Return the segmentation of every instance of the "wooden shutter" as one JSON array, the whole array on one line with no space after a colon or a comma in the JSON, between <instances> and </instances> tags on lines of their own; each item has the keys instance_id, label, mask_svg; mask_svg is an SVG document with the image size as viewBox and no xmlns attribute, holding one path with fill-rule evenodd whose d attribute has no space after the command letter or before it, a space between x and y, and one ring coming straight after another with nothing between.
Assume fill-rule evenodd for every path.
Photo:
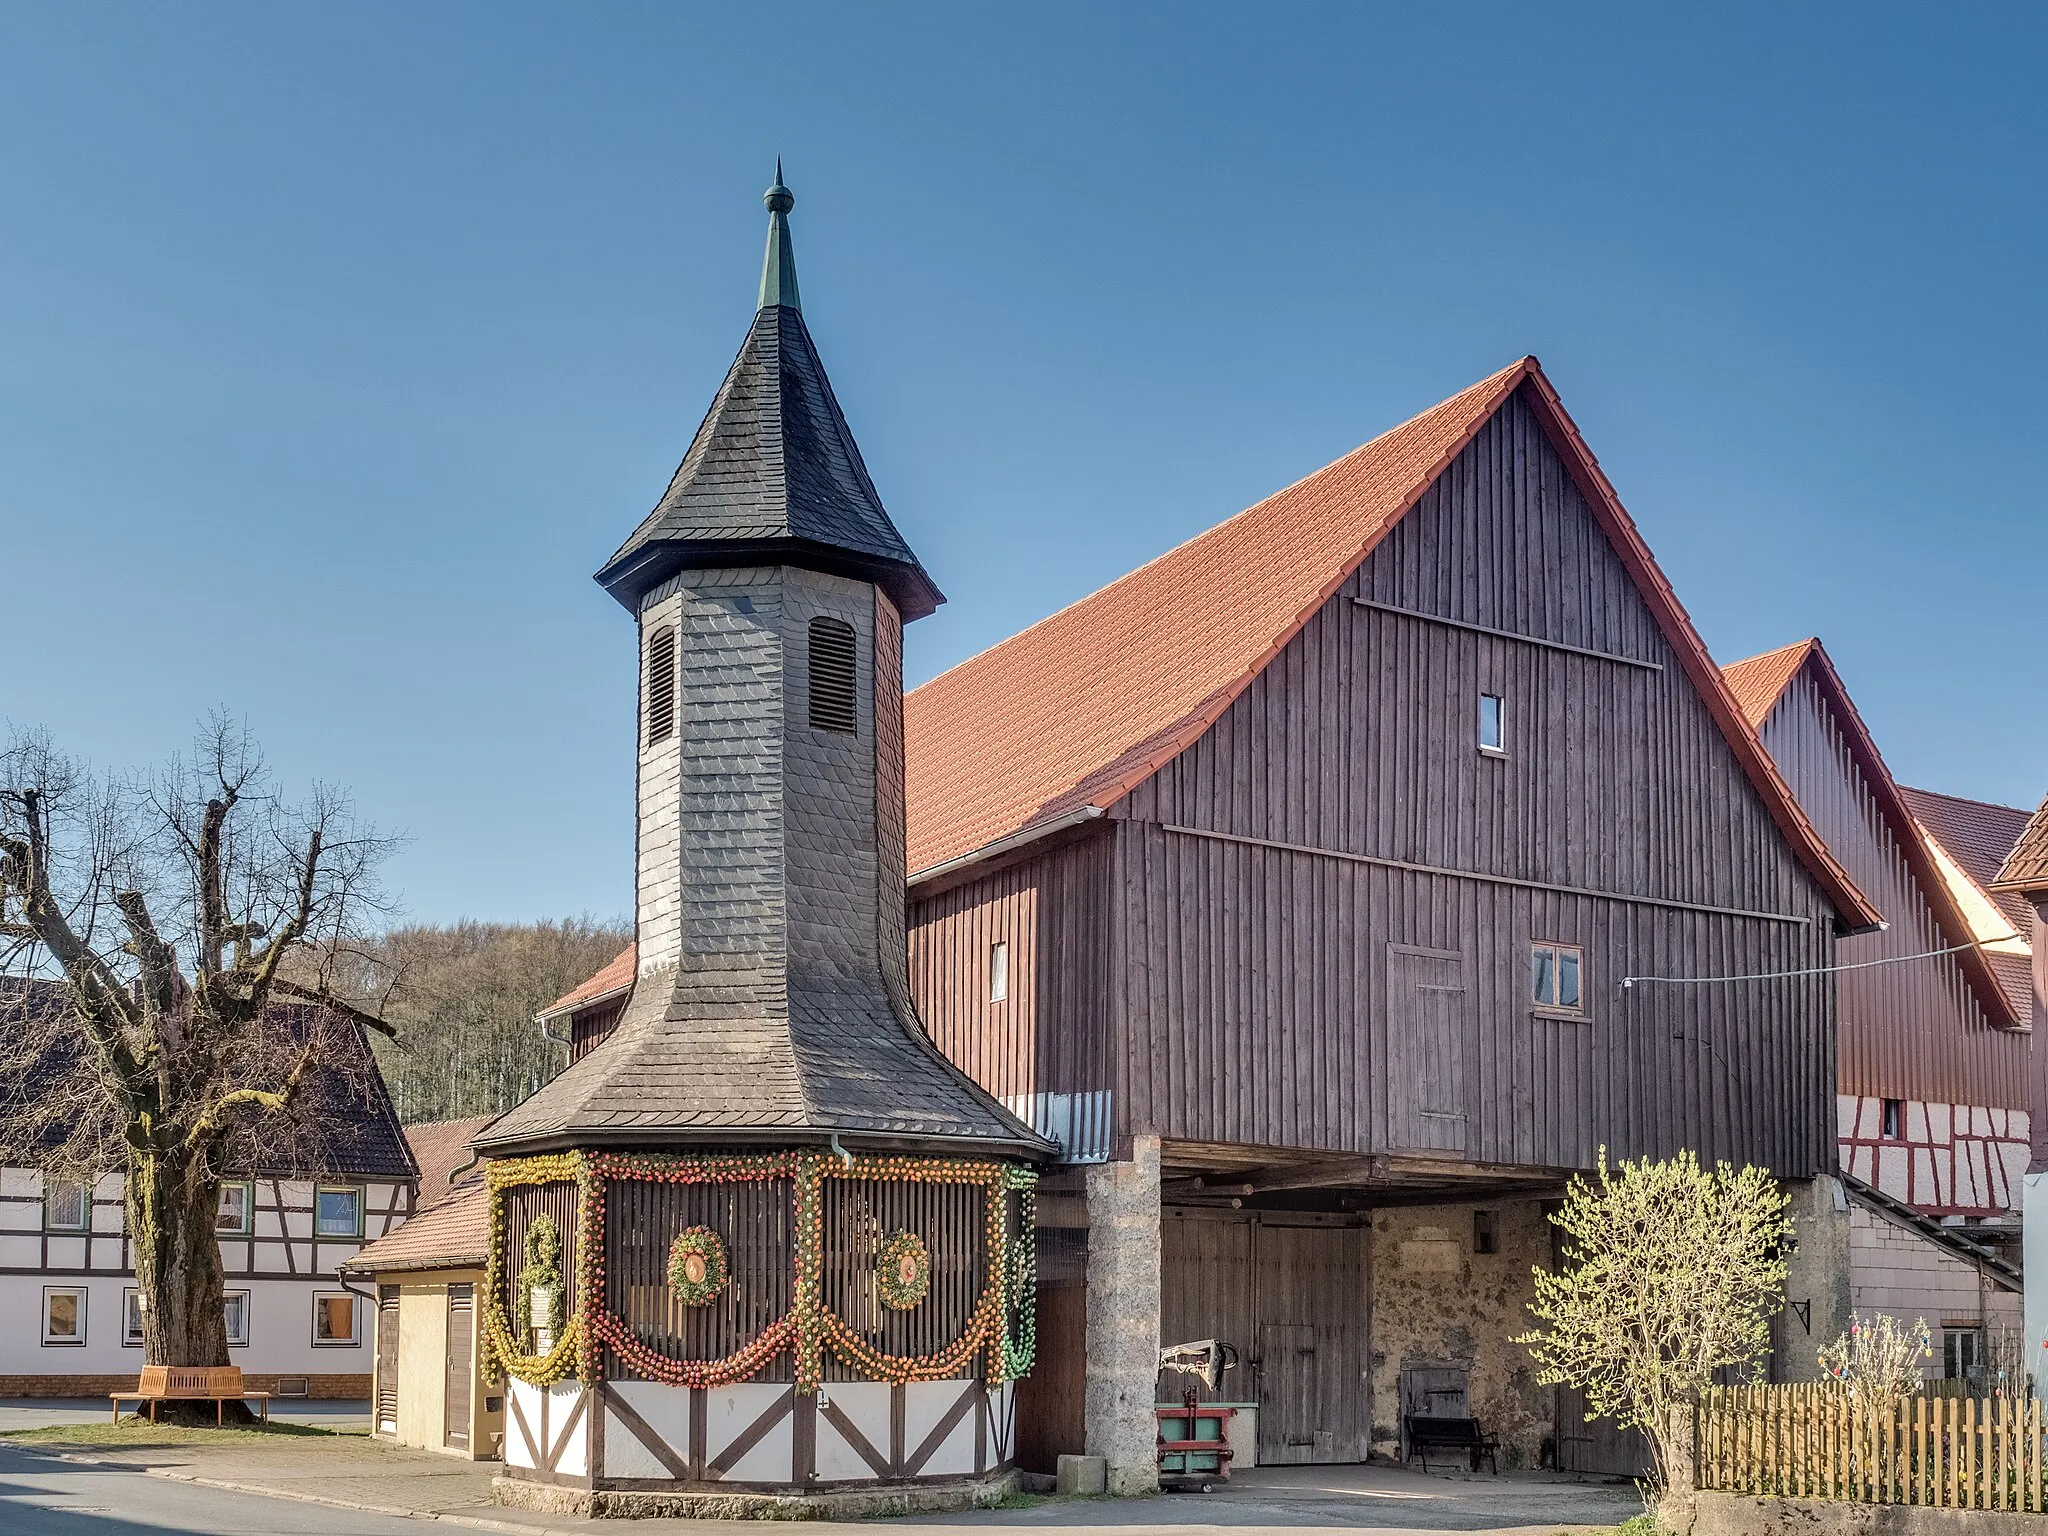
<instances>
[{"instance_id":1,"label":"wooden shutter","mask_svg":"<svg viewBox=\"0 0 2048 1536\"><path fill-rule=\"evenodd\" d=\"M676 630L671 626L663 625L650 632L645 643L644 741L650 746L665 740L673 734L676 714Z\"/></svg>"},{"instance_id":2,"label":"wooden shutter","mask_svg":"<svg viewBox=\"0 0 2048 1536\"><path fill-rule=\"evenodd\" d=\"M809 627L809 722L812 728L849 733L857 730L855 635L850 625L836 619L822 617L813 619Z\"/></svg>"},{"instance_id":3,"label":"wooden shutter","mask_svg":"<svg viewBox=\"0 0 2048 1536\"><path fill-rule=\"evenodd\" d=\"M474 1331L474 1295L471 1283L449 1285L447 1299L445 1411L444 1416L444 1446L468 1449L472 1377L472 1347Z\"/></svg>"},{"instance_id":4,"label":"wooden shutter","mask_svg":"<svg viewBox=\"0 0 2048 1536\"><path fill-rule=\"evenodd\" d=\"M396 1435L398 1406L397 1376L399 1361L399 1286L383 1285L378 1288L374 1398L374 1427L377 1433Z\"/></svg>"},{"instance_id":5,"label":"wooden shutter","mask_svg":"<svg viewBox=\"0 0 2048 1536\"><path fill-rule=\"evenodd\" d=\"M1388 958L1388 1138L1392 1148L1462 1152L1467 1150L1467 1057L1470 1034L1468 999L1460 954L1391 945Z\"/></svg>"}]
</instances>

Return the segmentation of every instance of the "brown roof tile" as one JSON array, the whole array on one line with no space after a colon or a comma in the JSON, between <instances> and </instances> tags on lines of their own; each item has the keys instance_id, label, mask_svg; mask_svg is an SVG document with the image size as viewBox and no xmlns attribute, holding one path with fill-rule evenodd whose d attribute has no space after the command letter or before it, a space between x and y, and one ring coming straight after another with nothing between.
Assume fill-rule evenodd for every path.
<instances>
[{"instance_id":1,"label":"brown roof tile","mask_svg":"<svg viewBox=\"0 0 2048 1536\"><path fill-rule=\"evenodd\" d=\"M472 1159L469 1142L494 1120L496 1116L482 1116L467 1119L415 1124L404 1127L404 1134L420 1171L419 1209L436 1204L451 1194L449 1175ZM466 1181L481 1176L475 1168L464 1175Z\"/></svg>"},{"instance_id":2,"label":"brown roof tile","mask_svg":"<svg viewBox=\"0 0 2048 1536\"><path fill-rule=\"evenodd\" d=\"M358 1274L454 1267L478 1267L485 1263L488 1241L488 1191L480 1181L465 1183L451 1195L408 1220L394 1232L363 1247L341 1267Z\"/></svg>"},{"instance_id":3,"label":"brown roof tile","mask_svg":"<svg viewBox=\"0 0 2048 1536\"><path fill-rule=\"evenodd\" d=\"M1115 802L1200 736L1388 533L1516 389L1526 389L1533 410L1631 573L1681 662L1780 829L1850 926L1872 925L1879 918L1815 834L1757 740L1665 578L1534 358L1525 358L908 694L906 710L909 868L927 870L1070 813ZM1000 751L991 748L993 722L1001 722Z\"/></svg>"},{"instance_id":4,"label":"brown roof tile","mask_svg":"<svg viewBox=\"0 0 2048 1536\"><path fill-rule=\"evenodd\" d=\"M572 1010L597 998L626 991L633 983L636 970L636 945L628 944L617 956L585 981L541 1011L540 1017L547 1018Z\"/></svg>"},{"instance_id":5,"label":"brown roof tile","mask_svg":"<svg viewBox=\"0 0 2048 1536\"><path fill-rule=\"evenodd\" d=\"M1902 786L1901 791L1916 818L1953 861L1977 883L2023 935L2030 931L2031 907L2017 891L1993 889L2003 863L2013 851L2028 823L2028 813L2020 808Z\"/></svg>"},{"instance_id":6,"label":"brown roof tile","mask_svg":"<svg viewBox=\"0 0 2048 1536\"><path fill-rule=\"evenodd\" d=\"M2048 798L2033 814L1996 876L1996 884L2007 889L2029 894L2048 892Z\"/></svg>"}]
</instances>

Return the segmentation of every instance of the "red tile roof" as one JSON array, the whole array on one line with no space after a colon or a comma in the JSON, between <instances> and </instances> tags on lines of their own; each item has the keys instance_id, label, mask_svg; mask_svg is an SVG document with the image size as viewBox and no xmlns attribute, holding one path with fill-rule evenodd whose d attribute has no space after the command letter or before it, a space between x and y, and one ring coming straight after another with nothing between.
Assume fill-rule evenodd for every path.
<instances>
[{"instance_id":1,"label":"red tile roof","mask_svg":"<svg viewBox=\"0 0 2048 1536\"><path fill-rule=\"evenodd\" d=\"M2001 865L2014 850L2029 822L2028 812L2020 808L1902 786L1901 791L1916 818L1955 863L1972 878L2024 936L2030 931L2032 907L2018 892L1991 889L2000 876Z\"/></svg>"},{"instance_id":2,"label":"red tile roof","mask_svg":"<svg viewBox=\"0 0 2048 1536\"><path fill-rule=\"evenodd\" d=\"M1879 918L1817 837L1758 742L1643 540L1533 357L1524 358L1113 583L912 691L906 705L909 867L927 870L1083 808L1110 806L1200 736L1338 588L1517 389L1526 389L1531 408L1624 561L1697 689L1782 832L1852 928Z\"/></svg>"},{"instance_id":3,"label":"red tile roof","mask_svg":"<svg viewBox=\"0 0 2048 1536\"><path fill-rule=\"evenodd\" d=\"M541 1011L540 1017L549 1018L601 997L624 991L630 987L635 977L637 965L637 949L635 944L628 944L615 958L578 986Z\"/></svg>"},{"instance_id":4,"label":"red tile roof","mask_svg":"<svg viewBox=\"0 0 2048 1536\"><path fill-rule=\"evenodd\" d=\"M406 1221L395 1232L367 1244L342 1266L347 1271L372 1274L408 1270L481 1267L486 1261L489 1227L487 1189L480 1181L462 1184L452 1195Z\"/></svg>"},{"instance_id":5,"label":"red tile roof","mask_svg":"<svg viewBox=\"0 0 2048 1536\"><path fill-rule=\"evenodd\" d=\"M497 1117L482 1116L467 1119L415 1124L404 1127L404 1134L420 1171L419 1209L438 1203L450 1195L449 1174L471 1160L470 1141ZM465 1178L480 1177L474 1169Z\"/></svg>"},{"instance_id":6,"label":"red tile roof","mask_svg":"<svg viewBox=\"0 0 2048 1536\"><path fill-rule=\"evenodd\" d=\"M2028 893L2048 892L2048 798L2044 800L2029 821L1997 874L1997 883L2006 889Z\"/></svg>"},{"instance_id":7,"label":"red tile roof","mask_svg":"<svg viewBox=\"0 0 2048 1536\"><path fill-rule=\"evenodd\" d=\"M1812 677L1849 743L1849 747L1948 944L1969 945L1978 937L1927 846L1922 824L1905 792L1895 781L1821 640L1812 638L1728 665L1724 670L1730 691L1759 731L1794 678L1804 672ZM1978 947L1961 950L1955 957L1989 1019L2003 1027L2024 1026L2031 1018L2031 996L2011 990L1995 956Z\"/></svg>"}]
</instances>

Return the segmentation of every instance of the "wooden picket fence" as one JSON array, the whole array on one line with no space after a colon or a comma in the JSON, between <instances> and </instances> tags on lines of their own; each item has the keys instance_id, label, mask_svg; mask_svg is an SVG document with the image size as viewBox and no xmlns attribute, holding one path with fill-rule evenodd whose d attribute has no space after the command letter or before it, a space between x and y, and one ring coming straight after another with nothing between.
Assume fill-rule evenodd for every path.
<instances>
[{"instance_id":1,"label":"wooden picket fence","mask_svg":"<svg viewBox=\"0 0 2048 1536\"><path fill-rule=\"evenodd\" d=\"M1714 1389L1700 1407L1697 1453L1701 1488L1759 1495L1978 1510L2041 1511L2048 1508L2048 1457L2039 1398L1914 1395L1890 1409L1856 1402L1839 1385L1824 1383L1740 1386Z\"/></svg>"}]
</instances>

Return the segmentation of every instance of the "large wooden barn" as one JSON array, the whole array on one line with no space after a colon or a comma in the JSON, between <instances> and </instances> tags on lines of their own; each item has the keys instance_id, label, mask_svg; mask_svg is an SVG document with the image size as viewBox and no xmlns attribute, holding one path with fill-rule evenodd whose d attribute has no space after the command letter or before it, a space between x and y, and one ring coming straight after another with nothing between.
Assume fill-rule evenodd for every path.
<instances>
[{"instance_id":1,"label":"large wooden barn","mask_svg":"<svg viewBox=\"0 0 2048 1536\"><path fill-rule=\"evenodd\" d=\"M1834 962L1838 937L1882 921L1804 816L1535 359L1527 357L911 693L907 711L912 987L942 1049L1079 1164L1044 1185L1039 1369L1020 1397L1020 1446L1028 1458L1085 1448L1108 1457L1115 1487L1148 1480L1153 1436L1154 1364L1159 1343L1220 1337L1241 1359L1209 1396L1248 1405L1259 1461L1347 1461L1396 1447L1402 1411L1463 1401L1523 1460L1594 1466L1609 1451L1507 1341L1525 1328L1530 1268L1552 1254L1543 1204L1598 1157L1676 1152L1759 1163L1800 1184L1803 1241L1790 1283L1810 1336L1831 1337L1849 1297L1835 1166L1834 991L1826 976L1720 984L1704 979L1814 970ZM1776 1361L1781 1374L1811 1374L1812 1343L1802 1335Z\"/></svg>"}]
</instances>

